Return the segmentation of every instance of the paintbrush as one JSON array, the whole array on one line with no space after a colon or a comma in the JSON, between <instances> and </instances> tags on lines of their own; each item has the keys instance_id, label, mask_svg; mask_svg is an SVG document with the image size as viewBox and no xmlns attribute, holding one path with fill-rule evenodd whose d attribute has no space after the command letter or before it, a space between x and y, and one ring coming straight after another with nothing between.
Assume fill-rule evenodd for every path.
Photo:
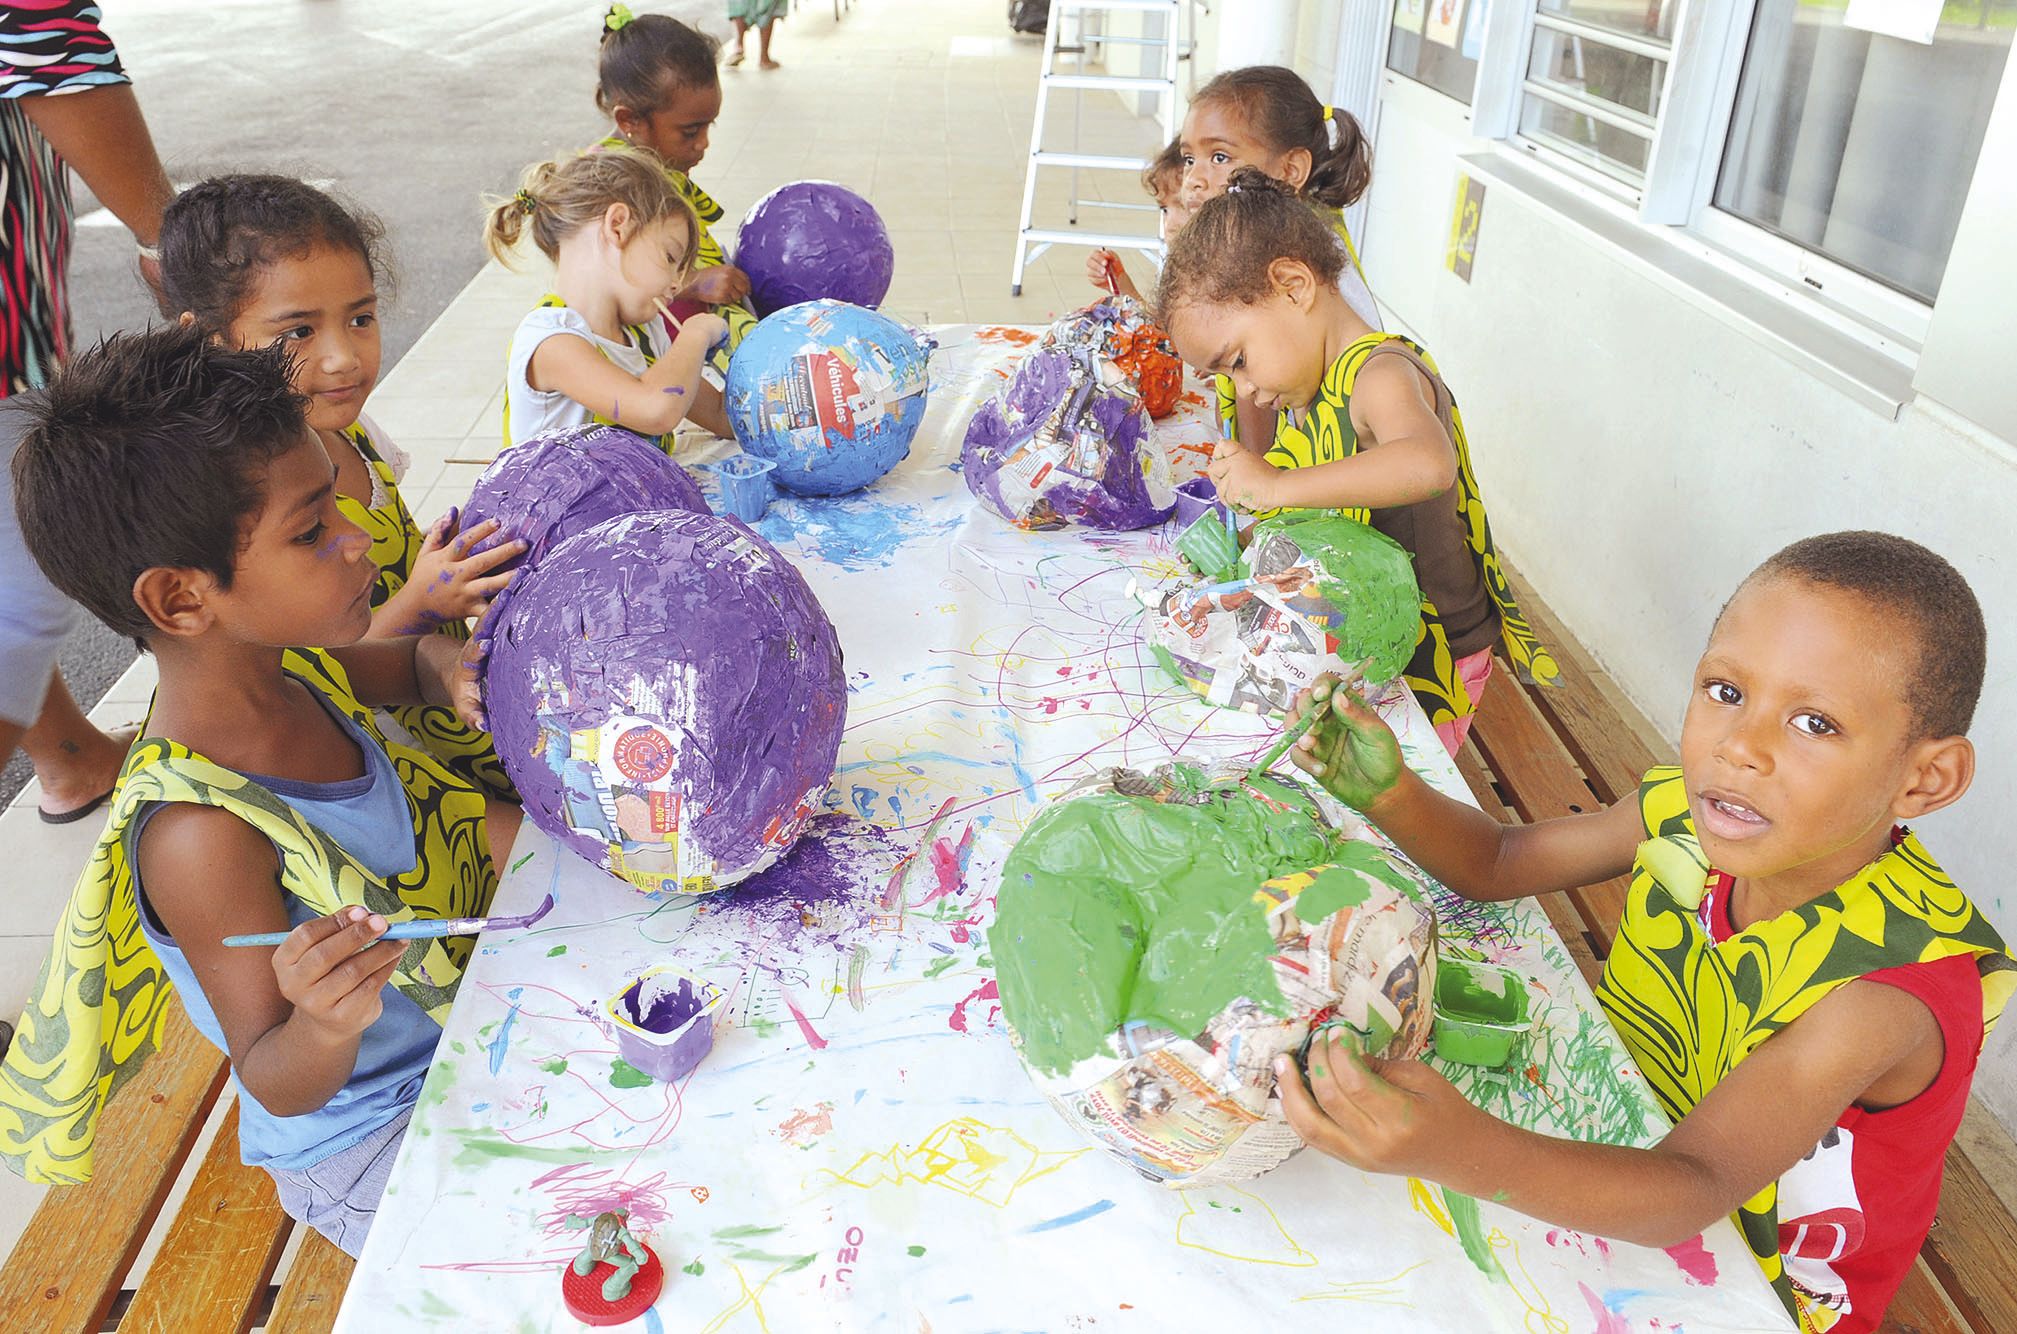
<instances>
[{"instance_id":1,"label":"paintbrush","mask_svg":"<svg viewBox=\"0 0 2017 1334\"><path fill-rule=\"evenodd\" d=\"M555 905L554 896L549 893L537 908L528 913L518 915L445 919L419 919L391 924L378 940L409 940L480 934L484 932L519 929L532 925L550 912ZM222 942L227 947L278 946L286 940L288 931L227 936Z\"/></svg>"},{"instance_id":2,"label":"paintbrush","mask_svg":"<svg viewBox=\"0 0 2017 1334\"><path fill-rule=\"evenodd\" d=\"M1314 725L1329 704L1328 697L1323 703L1315 704L1294 724L1285 731L1254 766L1248 770L1243 781L1252 782L1268 773ZM1332 689L1333 698L1338 691L1349 690L1362 683L1364 663L1350 668Z\"/></svg>"},{"instance_id":3,"label":"paintbrush","mask_svg":"<svg viewBox=\"0 0 2017 1334\"><path fill-rule=\"evenodd\" d=\"M1108 253L1103 263L1103 276L1111 294L1118 297L1120 293L1116 272L1117 260L1113 254Z\"/></svg>"},{"instance_id":4,"label":"paintbrush","mask_svg":"<svg viewBox=\"0 0 2017 1334\"><path fill-rule=\"evenodd\" d=\"M675 334L681 330L681 322L672 313L663 299L654 298L653 304L660 316Z\"/></svg>"}]
</instances>

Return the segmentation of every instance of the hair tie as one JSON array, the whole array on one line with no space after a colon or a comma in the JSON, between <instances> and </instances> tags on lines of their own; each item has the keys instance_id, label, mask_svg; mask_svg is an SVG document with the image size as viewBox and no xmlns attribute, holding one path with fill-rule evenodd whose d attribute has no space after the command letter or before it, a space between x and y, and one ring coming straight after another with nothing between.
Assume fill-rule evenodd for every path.
<instances>
[{"instance_id":1,"label":"hair tie","mask_svg":"<svg viewBox=\"0 0 2017 1334\"><path fill-rule=\"evenodd\" d=\"M522 189L514 195L514 201L526 215L531 215L535 210L537 202L528 190Z\"/></svg>"},{"instance_id":2,"label":"hair tie","mask_svg":"<svg viewBox=\"0 0 2017 1334\"><path fill-rule=\"evenodd\" d=\"M1327 104L1323 106L1322 115L1323 122L1332 122L1334 119L1335 108Z\"/></svg>"},{"instance_id":3,"label":"hair tie","mask_svg":"<svg viewBox=\"0 0 2017 1334\"><path fill-rule=\"evenodd\" d=\"M613 33L619 31L634 21L635 16L627 6L621 3L613 3L607 13L603 25L607 31Z\"/></svg>"}]
</instances>

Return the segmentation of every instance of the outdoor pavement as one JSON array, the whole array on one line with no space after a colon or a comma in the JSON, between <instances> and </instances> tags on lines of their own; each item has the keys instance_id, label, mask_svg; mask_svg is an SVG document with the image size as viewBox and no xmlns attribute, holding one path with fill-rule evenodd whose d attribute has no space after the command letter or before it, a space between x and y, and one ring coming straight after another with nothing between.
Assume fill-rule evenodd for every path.
<instances>
[{"instance_id":1,"label":"outdoor pavement","mask_svg":"<svg viewBox=\"0 0 2017 1334\"><path fill-rule=\"evenodd\" d=\"M138 77L146 110L178 181L233 168L289 169L333 181L385 215L400 268L401 303L387 313L387 350L402 353L365 408L414 459L401 490L422 526L465 496L498 445L505 351L518 321L547 288L545 263L536 256L518 273L480 260L478 190L508 188L526 161L593 139L593 34L581 36L583 5L361 2L334 5L166 0L131 8L110 0L106 23ZM828 0L808 0L776 32L777 72L745 67L724 71L725 111L696 179L728 210L716 233L731 243L736 219L769 188L807 176L836 180L868 195L888 224L898 262L884 310L914 323L1041 323L1096 296L1083 277L1085 249L1059 249L1034 262L1016 299L1009 283L1041 41L1008 33L1000 0L857 0L837 23ZM16 1014L33 984L62 906L101 826L96 820L59 828L38 823L32 782L0 814L9 913L0 933L0 1014ZM1157 127L1105 93L1084 100L1084 151L1145 155L1157 147ZM153 683L152 660L142 656L107 689L91 713L106 728L142 720ZM108 295L129 251L121 230L84 228L78 266ZM0 1171L0 1254L11 1249L42 1191ZM1083 178L1083 192L1131 202L1144 198L1132 173ZM1062 224L1067 190L1062 173L1039 193L1039 222ZM1121 230L1152 230L1150 214L1082 214L1082 223ZM242 98L286 107L263 125L250 124ZM223 36L230 49L262 53L245 71L217 58ZM135 292L122 317L130 327L145 323L147 302ZM690 3L651 7L712 17L720 7ZM424 318L408 314L441 294ZM1053 120L1052 146L1070 127Z\"/></svg>"}]
</instances>

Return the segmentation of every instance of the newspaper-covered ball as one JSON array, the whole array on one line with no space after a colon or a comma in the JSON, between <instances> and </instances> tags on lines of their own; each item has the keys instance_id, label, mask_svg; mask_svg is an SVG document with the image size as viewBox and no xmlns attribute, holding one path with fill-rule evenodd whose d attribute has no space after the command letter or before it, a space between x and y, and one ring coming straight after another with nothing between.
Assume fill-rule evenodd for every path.
<instances>
[{"instance_id":1,"label":"newspaper-covered ball","mask_svg":"<svg viewBox=\"0 0 2017 1334\"><path fill-rule=\"evenodd\" d=\"M1429 1043L1436 958L1435 920L1426 887L1412 866L1375 843L1345 836L1303 787L1272 775L1242 782L1236 770L1218 778L1179 762L1148 773L1114 769L1054 801L1026 830L1004 863L995 925L990 935L1003 1011L1026 1069L1067 1122L1151 1180L1175 1187L1248 1179L1278 1166L1301 1146L1282 1115L1271 1064L1278 1054L1300 1055L1314 1029L1348 1025L1375 1056L1417 1056Z\"/></svg>"},{"instance_id":2,"label":"newspaper-covered ball","mask_svg":"<svg viewBox=\"0 0 2017 1334\"><path fill-rule=\"evenodd\" d=\"M623 516L579 533L518 579L481 671L484 701L496 746L533 822L551 836L640 890L703 892L734 883L776 862L819 809L833 770L845 718L846 688L835 630L801 574L767 542L736 520L698 513L664 510Z\"/></svg>"},{"instance_id":3,"label":"newspaper-covered ball","mask_svg":"<svg viewBox=\"0 0 2017 1334\"><path fill-rule=\"evenodd\" d=\"M1102 379L1109 383L1125 383L1140 399L1151 417L1160 420L1175 410L1182 392L1182 363L1167 335L1151 321L1141 301L1122 295L1109 296L1053 322L1037 346L1063 349L1086 348L1102 361Z\"/></svg>"},{"instance_id":4,"label":"newspaper-covered ball","mask_svg":"<svg viewBox=\"0 0 2017 1334\"><path fill-rule=\"evenodd\" d=\"M988 508L1020 529L1053 530L1078 525L1115 532L1150 527L1168 518L1175 505L1175 487L1166 455L1151 437L1149 414L1122 374L1085 344L1036 348L1018 364L1008 384L982 404L968 425L962 449L962 475L970 491Z\"/></svg>"},{"instance_id":5,"label":"newspaper-covered ball","mask_svg":"<svg viewBox=\"0 0 2017 1334\"><path fill-rule=\"evenodd\" d=\"M549 429L499 454L477 480L463 509L464 529L495 518L501 530L478 547L479 551L512 539L525 539L529 549L518 561L531 566L575 534L619 515L661 509L712 512L695 481L653 443L621 427L587 424Z\"/></svg>"},{"instance_id":6,"label":"newspaper-covered ball","mask_svg":"<svg viewBox=\"0 0 2017 1334\"><path fill-rule=\"evenodd\" d=\"M1399 544L1368 526L1328 511L1296 511L1257 523L1240 562L1240 577L1223 583L1195 582L1164 595L1160 615L1147 618L1145 632L1152 653L1172 676L1214 705L1264 714L1285 710L1297 694L1325 672L1355 669L1369 685L1380 685L1400 675L1411 659L1421 628L1420 595L1409 555Z\"/></svg>"}]
</instances>

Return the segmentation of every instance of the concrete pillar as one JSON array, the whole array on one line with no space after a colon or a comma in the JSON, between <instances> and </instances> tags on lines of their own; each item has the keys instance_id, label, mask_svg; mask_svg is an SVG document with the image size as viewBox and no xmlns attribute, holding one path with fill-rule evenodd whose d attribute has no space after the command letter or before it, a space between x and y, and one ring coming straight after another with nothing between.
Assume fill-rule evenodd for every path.
<instances>
[{"instance_id":1,"label":"concrete pillar","mask_svg":"<svg viewBox=\"0 0 2017 1334\"><path fill-rule=\"evenodd\" d=\"M1215 60L1216 70L1222 71L1249 65L1295 65L1300 0L1222 0L1218 24L1219 46Z\"/></svg>"}]
</instances>

